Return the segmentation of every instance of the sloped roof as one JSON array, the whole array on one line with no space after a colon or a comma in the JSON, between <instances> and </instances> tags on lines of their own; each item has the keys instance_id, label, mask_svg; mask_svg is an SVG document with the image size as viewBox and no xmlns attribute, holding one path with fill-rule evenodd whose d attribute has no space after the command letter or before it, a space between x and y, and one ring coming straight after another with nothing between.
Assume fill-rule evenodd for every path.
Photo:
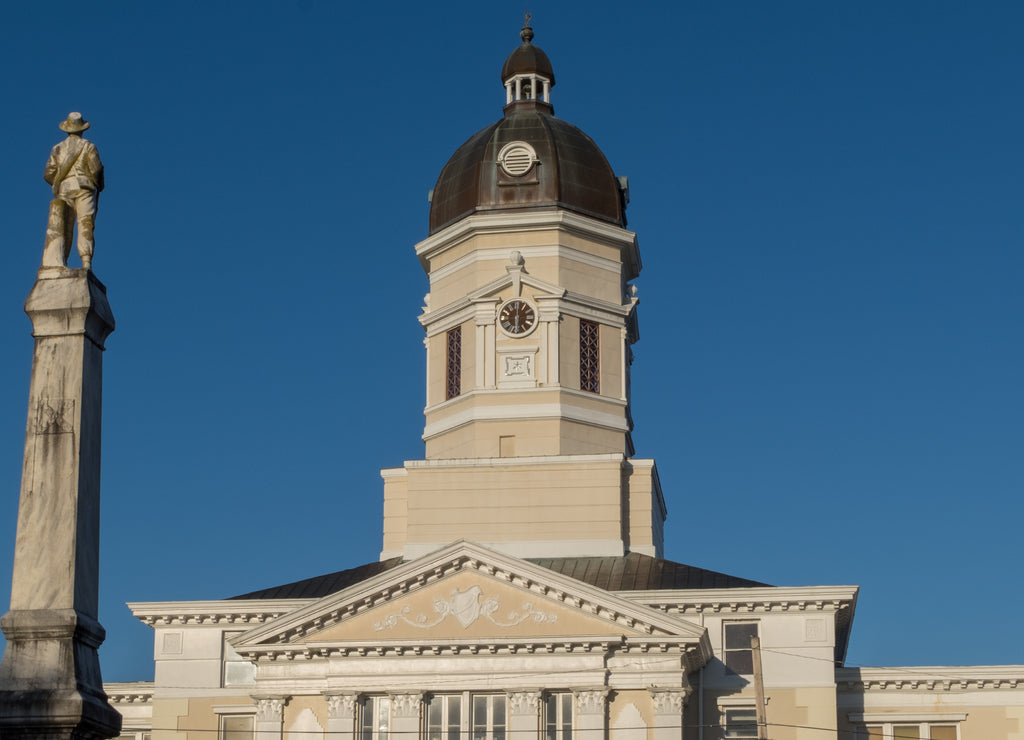
<instances>
[{"instance_id":1,"label":"sloped roof","mask_svg":"<svg viewBox=\"0 0 1024 740\"><path fill-rule=\"evenodd\" d=\"M744 588L769 585L750 580L636 553L630 553L619 557L597 557L526 559L527 561L606 591L682 589ZM403 563L401 556L365 565L231 597L233 599L278 599L321 598L337 592L391 569Z\"/></svg>"}]
</instances>

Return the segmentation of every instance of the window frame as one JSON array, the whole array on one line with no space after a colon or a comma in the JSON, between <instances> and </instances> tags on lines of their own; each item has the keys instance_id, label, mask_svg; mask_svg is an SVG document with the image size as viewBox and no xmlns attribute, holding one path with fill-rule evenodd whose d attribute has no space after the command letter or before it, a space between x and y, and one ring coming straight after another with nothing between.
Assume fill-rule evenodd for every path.
<instances>
[{"instance_id":1,"label":"window frame","mask_svg":"<svg viewBox=\"0 0 1024 740\"><path fill-rule=\"evenodd\" d=\"M543 697L541 723L541 740L572 740L575 721L575 696L570 692L546 692ZM553 706L555 716L553 720L549 717Z\"/></svg>"},{"instance_id":2,"label":"window frame","mask_svg":"<svg viewBox=\"0 0 1024 740\"><path fill-rule=\"evenodd\" d=\"M483 740L505 740L508 734L509 702L507 694L500 692L464 692L434 692L424 699L421 720L420 740L475 740L478 727L476 720L476 701L483 698L487 703L486 712L486 722L483 735ZM494 736L494 725L495 706L500 700L504 717L500 735ZM459 720L457 726L451 722L451 705L453 699L458 699L459 707ZM431 724L431 706L440 705L441 725ZM431 736L433 728L439 728L439 732Z\"/></svg>"},{"instance_id":3,"label":"window frame","mask_svg":"<svg viewBox=\"0 0 1024 740\"><path fill-rule=\"evenodd\" d=\"M601 323L584 319L580 319L579 348L580 382L580 389L584 391L599 394L601 386L600 377L600 339Z\"/></svg>"},{"instance_id":4,"label":"window frame","mask_svg":"<svg viewBox=\"0 0 1024 740\"><path fill-rule=\"evenodd\" d=\"M462 338L461 325L449 329L446 333L445 396L445 400L450 400L461 395L462 389L461 385L462 365Z\"/></svg>"},{"instance_id":5,"label":"window frame","mask_svg":"<svg viewBox=\"0 0 1024 740\"><path fill-rule=\"evenodd\" d=\"M722 661L727 675L748 676L753 675L753 649L748 645L744 647L729 647L729 627L754 626L754 635L760 638L761 634L759 620L747 620L726 620L722 622ZM750 671L740 670L746 667L746 660L737 668L735 663L731 664L730 658L743 657L744 655L749 662Z\"/></svg>"},{"instance_id":6,"label":"window frame","mask_svg":"<svg viewBox=\"0 0 1024 740\"><path fill-rule=\"evenodd\" d=\"M392 719L391 712L393 703L390 696L384 695L366 695L359 700L355 729L355 740L387 740L392 731ZM380 719L383 712L385 722L382 728Z\"/></svg>"}]
</instances>

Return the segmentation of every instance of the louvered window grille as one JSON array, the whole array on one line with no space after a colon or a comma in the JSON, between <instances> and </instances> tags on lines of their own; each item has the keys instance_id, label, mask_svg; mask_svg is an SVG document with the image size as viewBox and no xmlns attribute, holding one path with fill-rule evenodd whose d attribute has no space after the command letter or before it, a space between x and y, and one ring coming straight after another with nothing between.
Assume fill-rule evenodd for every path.
<instances>
[{"instance_id":1,"label":"louvered window grille","mask_svg":"<svg viewBox=\"0 0 1024 740\"><path fill-rule=\"evenodd\" d=\"M580 325L580 386L582 390L598 393L600 389L599 336L599 324L591 321L581 320Z\"/></svg>"},{"instance_id":2,"label":"louvered window grille","mask_svg":"<svg viewBox=\"0 0 1024 740\"><path fill-rule=\"evenodd\" d=\"M461 327L455 327L447 332L446 390L446 399L452 399L461 394Z\"/></svg>"}]
</instances>

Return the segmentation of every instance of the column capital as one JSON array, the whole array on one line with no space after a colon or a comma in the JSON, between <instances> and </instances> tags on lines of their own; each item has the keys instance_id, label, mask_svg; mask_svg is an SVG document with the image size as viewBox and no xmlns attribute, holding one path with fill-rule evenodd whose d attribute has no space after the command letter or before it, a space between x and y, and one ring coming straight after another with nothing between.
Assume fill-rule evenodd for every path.
<instances>
[{"instance_id":1,"label":"column capital","mask_svg":"<svg viewBox=\"0 0 1024 740\"><path fill-rule=\"evenodd\" d=\"M424 692L401 692L389 694L391 699L393 712L395 717L419 717L420 711L420 706L423 700Z\"/></svg>"},{"instance_id":2,"label":"column capital","mask_svg":"<svg viewBox=\"0 0 1024 740\"><path fill-rule=\"evenodd\" d=\"M687 704L689 697L692 693L692 688L688 684L680 687L652 687L648 689L651 696L656 715L673 715L677 716L682 713L683 709Z\"/></svg>"},{"instance_id":3,"label":"column capital","mask_svg":"<svg viewBox=\"0 0 1024 740\"><path fill-rule=\"evenodd\" d=\"M283 710L288 698L283 696L264 696L252 696L257 708L256 717L257 721L264 722L279 722L283 721Z\"/></svg>"},{"instance_id":4,"label":"column capital","mask_svg":"<svg viewBox=\"0 0 1024 740\"><path fill-rule=\"evenodd\" d=\"M574 696L577 712L581 714L604 714L609 689L606 687L591 689L573 689L572 692Z\"/></svg>"},{"instance_id":5,"label":"column capital","mask_svg":"<svg viewBox=\"0 0 1024 740\"><path fill-rule=\"evenodd\" d=\"M511 691L506 693L509 701L510 715L529 715L536 716L539 710L542 693L539 689L533 690Z\"/></svg>"},{"instance_id":6,"label":"column capital","mask_svg":"<svg viewBox=\"0 0 1024 740\"><path fill-rule=\"evenodd\" d=\"M323 692L328 706L328 719L354 719L358 698L358 694L351 692Z\"/></svg>"}]
</instances>

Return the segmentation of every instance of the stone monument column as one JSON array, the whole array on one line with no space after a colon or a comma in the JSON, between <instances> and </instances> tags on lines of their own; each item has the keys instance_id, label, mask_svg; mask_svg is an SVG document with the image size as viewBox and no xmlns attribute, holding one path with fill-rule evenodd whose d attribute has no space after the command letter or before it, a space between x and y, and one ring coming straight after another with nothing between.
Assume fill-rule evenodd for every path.
<instances>
[{"instance_id":1,"label":"stone monument column","mask_svg":"<svg viewBox=\"0 0 1024 740\"><path fill-rule=\"evenodd\" d=\"M0 620L0 626L8 642L0 668L0 736L5 738L98 740L119 735L122 718L109 704L103 689L97 650L106 635L98 620L98 592L102 367L103 342L115 327L104 286L87 268L43 267L25 305L35 336L24 460L16 538L10 611Z\"/></svg>"}]
</instances>

